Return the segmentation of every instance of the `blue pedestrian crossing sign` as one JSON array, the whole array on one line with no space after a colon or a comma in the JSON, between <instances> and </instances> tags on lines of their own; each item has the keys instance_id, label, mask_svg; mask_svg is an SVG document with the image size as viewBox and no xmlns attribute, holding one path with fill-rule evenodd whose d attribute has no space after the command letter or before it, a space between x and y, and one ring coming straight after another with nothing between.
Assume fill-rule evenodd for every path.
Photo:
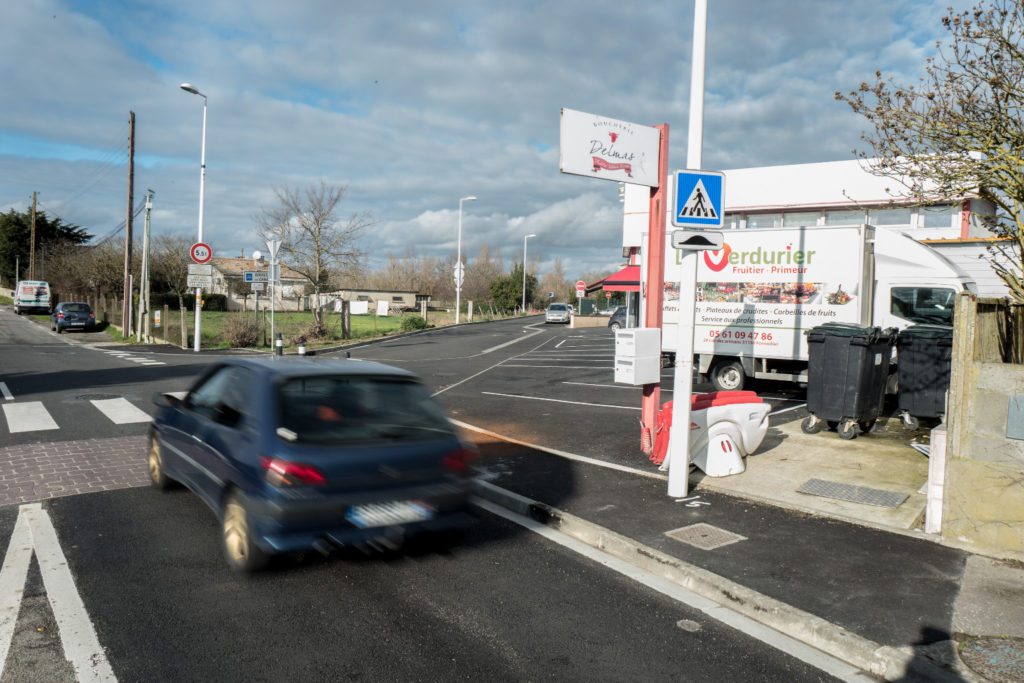
<instances>
[{"instance_id":1,"label":"blue pedestrian crossing sign","mask_svg":"<svg viewBox=\"0 0 1024 683\"><path fill-rule=\"evenodd\" d=\"M676 174L674 205L672 224L680 227L721 228L723 224L724 176L723 172L709 171L679 170Z\"/></svg>"}]
</instances>

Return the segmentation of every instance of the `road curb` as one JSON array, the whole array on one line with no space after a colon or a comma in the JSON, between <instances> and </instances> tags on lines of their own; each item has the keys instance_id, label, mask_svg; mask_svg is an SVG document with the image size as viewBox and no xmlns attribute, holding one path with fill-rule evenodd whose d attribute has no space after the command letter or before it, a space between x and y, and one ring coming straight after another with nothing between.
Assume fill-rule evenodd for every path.
<instances>
[{"instance_id":1,"label":"road curb","mask_svg":"<svg viewBox=\"0 0 1024 683\"><path fill-rule=\"evenodd\" d=\"M898 680L911 671L935 681L963 681L961 677L928 659L926 654L909 647L884 646L809 613L803 611L612 531L558 509L499 487L487 481L477 480L475 493L486 500L543 524L701 596L872 674L888 680Z\"/></svg>"}]
</instances>

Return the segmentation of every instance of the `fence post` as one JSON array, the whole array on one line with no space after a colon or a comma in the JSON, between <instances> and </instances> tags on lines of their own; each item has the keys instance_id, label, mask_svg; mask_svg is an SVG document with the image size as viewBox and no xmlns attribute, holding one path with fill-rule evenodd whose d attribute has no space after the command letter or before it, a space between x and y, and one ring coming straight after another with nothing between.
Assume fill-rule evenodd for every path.
<instances>
[{"instance_id":1,"label":"fence post","mask_svg":"<svg viewBox=\"0 0 1024 683\"><path fill-rule=\"evenodd\" d=\"M348 300L342 300L342 339L350 339L351 337L350 302Z\"/></svg>"}]
</instances>

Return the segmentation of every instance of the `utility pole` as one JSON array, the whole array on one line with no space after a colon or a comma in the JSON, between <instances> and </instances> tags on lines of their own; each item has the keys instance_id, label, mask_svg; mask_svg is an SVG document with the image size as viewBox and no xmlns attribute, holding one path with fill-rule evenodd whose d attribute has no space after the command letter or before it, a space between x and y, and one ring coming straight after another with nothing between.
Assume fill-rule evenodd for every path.
<instances>
[{"instance_id":1,"label":"utility pole","mask_svg":"<svg viewBox=\"0 0 1024 683\"><path fill-rule=\"evenodd\" d=\"M35 280L34 260L35 252L35 238L36 216L36 203L37 193L33 190L32 201L30 239L30 252L29 275L29 279Z\"/></svg>"},{"instance_id":2,"label":"utility pole","mask_svg":"<svg viewBox=\"0 0 1024 683\"><path fill-rule=\"evenodd\" d=\"M140 342L151 343L150 334L150 287L149 264L150 232L150 221L153 195L155 194L153 190L147 189L144 236L139 286L138 322L136 330Z\"/></svg>"},{"instance_id":3,"label":"utility pole","mask_svg":"<svg viewBox=\"0 0 1024 683\"><path fill-rule=\"evenodd\" d=\"M122 312L122 333L124 337L130 336L132 324L131 307L132 292L131 281L132 257L133 207L134 161L135 114L130 110L129 123L128 179L127 199L126 238L124 268L124 300Z\"/></svg>"}]
</instances>

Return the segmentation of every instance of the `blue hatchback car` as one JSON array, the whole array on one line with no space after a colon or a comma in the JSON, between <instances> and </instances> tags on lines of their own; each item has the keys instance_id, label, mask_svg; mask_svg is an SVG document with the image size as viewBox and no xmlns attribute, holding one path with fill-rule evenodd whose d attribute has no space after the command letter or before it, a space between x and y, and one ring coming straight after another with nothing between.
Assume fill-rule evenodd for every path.
<instances>
[{"instance_id":1,"label":"blue hatchback car","mask_svg":"<svg viewBox=\"0 0 1024 683\"><path fill-rule=\"evenodd\" d=\"M149 434L148 469L152 485L163 490L178 481L196 494L218 515L225 558L234 570L251 571L261 568L272 555L315 549L325 553L335 546L364 545L394 547L411 534L457 529L466 523L471 463L477 452L458 437L440 406L412 373L381 364L352 360L262 358L225 360L209 368L184 397L158 393L154 400L159 407Z\"/></svg>"}]
</instances>

